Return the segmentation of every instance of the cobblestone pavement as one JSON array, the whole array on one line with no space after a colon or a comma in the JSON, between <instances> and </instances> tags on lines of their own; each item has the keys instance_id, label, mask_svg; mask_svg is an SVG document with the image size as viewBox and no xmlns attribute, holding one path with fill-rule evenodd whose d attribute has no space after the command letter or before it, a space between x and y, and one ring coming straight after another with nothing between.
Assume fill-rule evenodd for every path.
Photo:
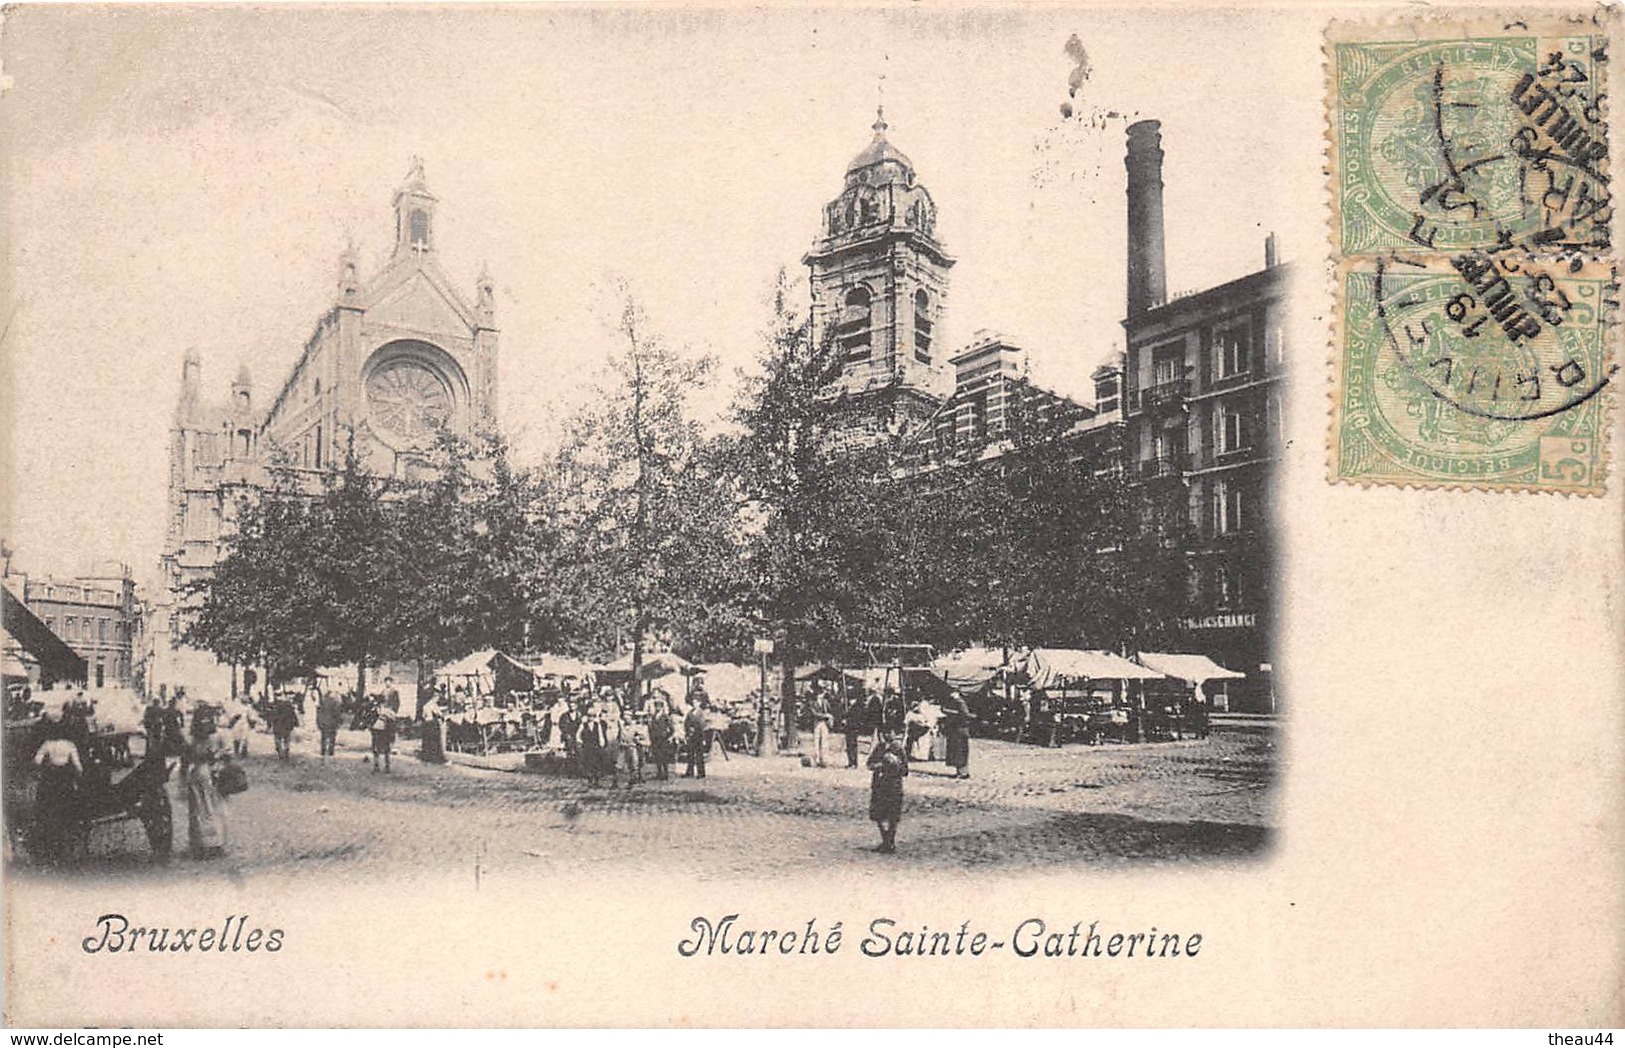
<instances>
[{"instance_id":1,"label":"cobblestone pavement","mask_svg":"<svg viewBox=\"0 0 1625 1048\"><path fill-rule=\"evenodd\" d=\"M305 740L288 763L273 759L268 736L256 736L248 766L252 789L228 802L231 845L227 859L201 863L179 854L168 866L150 866L137 824L97 828L84 869L163 879L271 874L299 880L344 874L434 872L478 864L485 875L535 876L589 870L680 873L689 878L763 877L796 870L885 866L905 861L912 869L1026 870L1066 864L1113 867L1135 864L1247 859L1268 848L1277 759L1276 729L1266 723L1222 725L1206 740L1052 749L973 739L971 779L955 781L940 763L916 763L908 780L898 856L873 854L877 836L867 817L868 773L847 769L838 744L833 768L805 767L793 757L712 759L706 780L647 781L630 789L590 789L581 781L472 766L464 758L447 767L422 764L405 741L389 775L372 771L363 733L344 733L337 757L323 763ZM172 781L178 850L186 843L185 799Z\"/></svg>"}]
</instances>

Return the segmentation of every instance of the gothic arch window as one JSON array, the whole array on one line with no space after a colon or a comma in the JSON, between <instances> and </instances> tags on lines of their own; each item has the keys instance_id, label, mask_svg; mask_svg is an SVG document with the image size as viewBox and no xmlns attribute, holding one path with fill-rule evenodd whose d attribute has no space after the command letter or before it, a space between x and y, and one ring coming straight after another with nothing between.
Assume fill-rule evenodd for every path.
<instances>
[{"instance_id":1,"label":"gothic arch window","mask_svg":"<svg viewBox=\"0 0 1625 1048\"><path fill-rule=\"evenodd\" d=\"M841 349L847 361L863 361L869 359L872 345L872 298L866 286L858 285L848 290L844 296L841 317L837 330L837 336Z\"/></svg>"},{"instance_id":2,"label":"gothic arch window","mask_svg":"<svg viewBox=\"0 0 1625 1048\"><path fill-rule=\"evenodd\" d=\"M918 289L914 296L914 319L915 357L919 362L927 364L931 363L931 348L933 337L933 323L930 317L930 297L924 289Z\"/></svg>"}]
</instances>

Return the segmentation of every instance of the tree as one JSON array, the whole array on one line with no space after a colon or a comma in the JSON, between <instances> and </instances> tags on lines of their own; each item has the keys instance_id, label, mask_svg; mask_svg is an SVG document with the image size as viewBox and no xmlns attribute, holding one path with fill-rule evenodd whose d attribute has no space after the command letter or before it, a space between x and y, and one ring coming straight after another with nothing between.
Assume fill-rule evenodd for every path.
<instances>
[{"instance_id":1,"label":"tree","mask_svg":"<svg viewBox=\"0 0 1625 1048\"><path fill-rule=\"evenodd\" d=\"M781 664L781 702L784 734L792 747L797 740L794 669L805 658L852 658L860 652L865 641L886 638L897 618L891 542L893 506L886 446L843 450L833 439L847 406L828 392L844 365L833 337L815 341L810 320L790 305L787 278L780 272L758 374L749 379L733 412L738 431L727 454L750 520L750 540L742 559L748 617L775 640L775 656Z\"/></svg>"},{"instance_id":2,"label":"tree","mask_svg":"<svg viewBox=\"0 0 1625 1048\"><path fill-rule=\"evenodd\" d=\"M567 566L569 599L585 622L597 626L600 647L615 647L623 637L630 643L634 680L641 671L646 640L656 633L670 638L692 620L695 595L715 581L713 560L726 550L731 506L710 478L700 432L690 410L690 395L708 381L714 364L710 358L690 358L671 349L654 333L643 307L629 294L623 302L616 331L620 344L595 404L576 418L555 466L553 481L564 509L560 563Z\"/></svg>"},{"instance_id":3,"label":"tree","mask_svg":"<svg viewBox=\"0 0 1625 1048\"><path fill-rule=\"evenodd\" d=\"M327 640L310 609L321 607L329 597L321 579L313 570L308 552L316 540L307 502L285 481L255 501L244 501L238 508L236 528L212 574L189 587L188 599L197 602L182 635L186 643L209 651L232 664L265 666L270 679L283 679L316 665L326 652Z\"/></svg>"}]
</instances>

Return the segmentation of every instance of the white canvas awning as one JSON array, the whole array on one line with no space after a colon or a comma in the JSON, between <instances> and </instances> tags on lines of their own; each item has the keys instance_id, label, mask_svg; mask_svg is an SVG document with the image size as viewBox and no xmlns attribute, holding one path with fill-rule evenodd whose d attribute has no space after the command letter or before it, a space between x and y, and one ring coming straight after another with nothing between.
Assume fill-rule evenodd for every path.
<instances>
[{"instance_id":1,"label":"white canvas awning","mask_svg":"<svg viewBox=\"0 0 1625 1048\"><path fill-rule=\"evenodd\" d=\"M586 679L591 677L597 670L596 666L584 660L566 656L546 653L538 656L526 664L532 673L538 676L571 677Z\"/></svg>"},{"instance_id":2,"label":"white canvas awning","mask_svg":"<svg viewBox=\"0 0 1625 1048\"><path fill-rule=\"evenodd\" d=\"M973 647L961 651L939 657L931 665L932 670L942 675L950 687L959 690L971 690L981 687L1007 667L1007 660L1002 650L979 647Z\"/></svg>"},{"instance_id":3,"label":"white canvas awning","mask_svg":"<svg viewBox=\"0 0 1625 1048\"><path fill-rule=\"evenodd\" d=\"M1064 679L1129 680L1163 679L1165 674L1106 651L1077 649L1032 649L1023 660L1021 667L1035 686L1049 687Z\"/></svg>"},{"instance_id":4,"label":"white canvas awning","mask_svg":"<svg viewBox=\"0 0 1625 1048\"><path fill-rule=\"evenodd\" d=\"M640 667L640 678L645 681L692 671L694 665L672 652L644 654ZM630 673L632 669L632 655L628 654L601 667L601 672L612 673Z\"/></svg>"},{"instance_id":5,"label":"white canvas awning","mask_svg":"<svg viewBox=\"0 0 1625 1048\"><path fill-rule=\"evenodd\" d=\"M761 684L761 671L759 666L728 663L707 663L695 665L694 669L698 672L698 680L703 683L706 692L715 703L730 703L744 701L759 691ZM769 673L769 684L770 690L779 680L777 667L772 667Z\"/></svg>"},{"instance_id":6,"label":"white canvas awning","mask_svg":"<svg viewBox=\"0 0 1625 1048\"><path fill-rule=\"evenodd\" d=\"M1137 661L1168 676L1198 685L1213 680L1234 680L1245 679L1245 674L1225 668L1202 654L1142 652L1137 655Z\"/></svg>"}]
</instances>

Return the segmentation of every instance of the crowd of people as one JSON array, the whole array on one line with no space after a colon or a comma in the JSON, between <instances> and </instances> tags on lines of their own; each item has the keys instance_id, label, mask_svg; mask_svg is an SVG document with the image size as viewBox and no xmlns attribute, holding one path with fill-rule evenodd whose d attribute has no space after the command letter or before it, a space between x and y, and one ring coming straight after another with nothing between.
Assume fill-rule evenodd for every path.
<instances>
[{"instance_id":1,"label":"crowd of people","mask_svg":"<svg viewBox=\"0 0 1625 1048\"><path fill-rule=\"evenodd\" d=\"M360 701L347 691L317 687L274 691L260 701L190 702L183 689L148 704L141 720L146 753L177 763L187 804L189 839L195 855L219 856L227 844L226 810L220 785L221 768L248 754L254 732L268 730L277 759L291 761L294 735L306 718L314 718L321 761L333 759L343 726L368 732L371 772L388 775L403 727L415 730L422 742L418 756L431 763L445 762L449 751L477 748L483 754L494 737L530 752L553 752L590 787L631 788L651 774L656 781L670 780L680 764L684 778L704 779L712 755L755 749L758 694L738 703L713 703L702 678L687 680L681 692L564 678L527 692L497 696L443 680L423 694L415 710L403 711L400 691L391 677ZM997 728L984 705L974 709L960 693L939 691L906 700L897 688L867 685L854 675L813 682L800 702L801 724L811 732L802 761L821 768L837 763L870 773L870 817L881 833L880 851L894 851L903 807L903 784L912 763L940 759L955 779L969 778L972 723ZM86 775L84 744L94 729L94 709L71 699L48 718L49 730L31 759L38 770L43 823L55 827L72 826ZM1063 737L1063 704L1036 687L1023 704L1022 718L1036 741L1056 746ZM45 849L59 853L65 843L46 839Z\"/></svg>"}]
</instances>

